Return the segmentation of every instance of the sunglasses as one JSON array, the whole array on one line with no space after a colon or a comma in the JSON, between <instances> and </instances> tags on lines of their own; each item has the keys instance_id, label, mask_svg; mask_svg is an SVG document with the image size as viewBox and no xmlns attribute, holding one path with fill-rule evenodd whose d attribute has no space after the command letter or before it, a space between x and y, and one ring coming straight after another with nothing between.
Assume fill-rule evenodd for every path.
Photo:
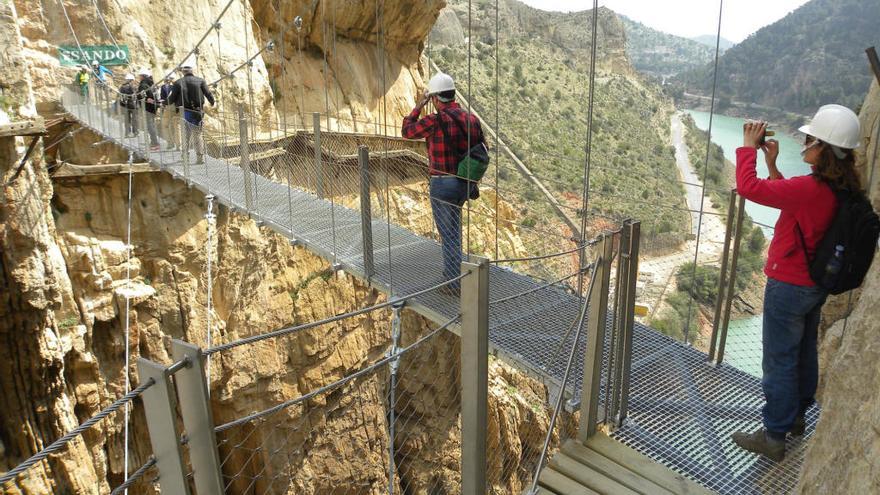
<instances>
[{"instance_id":1,"label":"sunglasses","mask_svg":"<svg viewBox=\"0 0 880 495\"><path fill-rule=\"evenodd\" d=\"M810 135L806 135L804 139L804 145L809 145L817 140L816 139L816 138Z\"/></svg>"}]
</instances>

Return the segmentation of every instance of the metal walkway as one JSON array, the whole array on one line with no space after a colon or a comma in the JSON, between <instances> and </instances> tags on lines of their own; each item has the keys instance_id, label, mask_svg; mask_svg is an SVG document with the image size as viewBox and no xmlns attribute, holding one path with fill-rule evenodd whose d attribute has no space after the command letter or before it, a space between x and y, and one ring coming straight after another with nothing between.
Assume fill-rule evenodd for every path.
<instances>
[{"instance_id":1,"label":"metal walkway","mask_svg":"<svg viewBox=\"0 0 880 495\"><path fill-rule=\"evenodd\" d=\"M790 442L788 458L779 465L739 450L730 439L731 432L742 429L750 431L760 426L760 410L763 400L759 379L726 364L715 367L707 363L705 354L637 323L634 330L629 416L625 425L610 436L721 494L789 493L796 483L805 445L804 440ZM345 271L364 279L360 212L317 198L314 194L255 175L257 195L253 199L252 217L330 261L336 260ZM577 318L578 302L576 296L553 286L506 302L490 305L490 344L501 358L552 383L561 383L565 365L560 359L545 369L569 325ZM374 241L375 274L371 284L388 293L393 281L394 294L408 294L440 283L442 260L439 244L383 220L373 219ZM68 103L67 110L85 126L181 179L185 177L193 186L216 197L224 206L246 212L245 179L242 169L206 155L204 165L190 165L185 172L180 152L148 153L135 138L123 138L118 122L93 127L95 109ZM541 283L509 270L492 266L490 274L490 300L497 300L538 287ZM418 298L410 307L433 320L443 323L459 313L458 300L432 292ZM572 396L579 396L583 362L576 363ZM812 432L819 412L814 406L808 414L808 437ZM333 214L336 229L329 228Z\"/></svg>"}]
</instances>

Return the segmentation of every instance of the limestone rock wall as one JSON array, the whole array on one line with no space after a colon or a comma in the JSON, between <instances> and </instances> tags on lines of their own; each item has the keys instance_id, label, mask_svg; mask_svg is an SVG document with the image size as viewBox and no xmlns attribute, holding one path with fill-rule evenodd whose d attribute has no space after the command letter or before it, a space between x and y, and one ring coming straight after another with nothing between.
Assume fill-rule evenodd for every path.
<instances>
[{"instance_id":1,"label":"limestone rock wall","mask_svg":"<svg viewBox=\"0 0 880 495\"><path fill-rule=\"evenodd\" d=\"M880 255L877 255L862 289L854 296L853 310L847 321L839 320L828 330L820 346L820 400L823 410L802 469L798 493L811 494L842 493L880 493L880 394L880 325L876 316L880 305ZM880 125L880 87L875 80L861 111L862 146L858 154L858 163L867 186L868 177L873 176L874 182L868 186L875 209L880 207L880 186L877 132ZM825 318L833 320L835 315L845 315L846 299L838 297L837 304L825 312Z\"/></svg>"}]
</instances>

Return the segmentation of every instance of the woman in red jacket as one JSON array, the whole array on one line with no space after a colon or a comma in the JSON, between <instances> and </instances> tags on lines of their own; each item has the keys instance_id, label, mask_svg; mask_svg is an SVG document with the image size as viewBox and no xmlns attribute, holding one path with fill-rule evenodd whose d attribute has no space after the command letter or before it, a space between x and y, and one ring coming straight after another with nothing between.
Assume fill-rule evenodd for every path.
<instances>
[{"instance_id":1,"label":"woman in red jacket","mask_svg":"<svg viewBox=\"0 0 880 495\"><path fill-rule=\"evenodd\" d=\"M779 462L785 457L785 434L803 435L805 427L805 412L813 404L818 379L817 334L821 310L828 293L811 279L807 263L834 217L837 205L834 190L862 191L859 178L854 168L853 149L858 146L860 133L858 118L852 111L839 105L827 105L820 108L810 123L798 129L806 135L802 156L813 172L809 175L786 178L777 170L778 142L772 139L762 143L766 127L765 123L746 123L744 130L744 146L737 149L736 179L738 193L746 199L781 210L770 246L764 272L768 277L764 296L762 382L766 402L762 411L763 427L752 433L739 432L732 434L733 441L743 448ZM758 179L755 168L758 148L763 149L769 172L768 179Z\"/></svg>"}]
</instances>

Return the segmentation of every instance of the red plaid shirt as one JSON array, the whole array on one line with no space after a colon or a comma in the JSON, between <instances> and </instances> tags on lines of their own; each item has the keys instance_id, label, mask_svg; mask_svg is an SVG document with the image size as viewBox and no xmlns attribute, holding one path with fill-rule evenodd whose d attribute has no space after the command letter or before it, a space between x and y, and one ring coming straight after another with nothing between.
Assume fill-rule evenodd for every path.
<instances>
[{"instance_id":1,"label":"red plaid shirt","mask_svg":"<svg viewBox=\"0 0 880 495\"><path fill-rule=\"evenodd\" d=\"M441 103L437 113L429 114L419 120L421 109L416 108L403 120L402 137L409 139L425 138L429 160L429 174L436 175L456 174L458 162L468 149L484 139L479 120L473 115L461 108L459 104L453 101L449 103ZM444 134L439 125L441 120L448 136L448 145L444 138ZM470 140L468 140L467 129L468 119L471 126ZM454 117L461 125L453 121Z\"/></svg>"}]
</instances>

